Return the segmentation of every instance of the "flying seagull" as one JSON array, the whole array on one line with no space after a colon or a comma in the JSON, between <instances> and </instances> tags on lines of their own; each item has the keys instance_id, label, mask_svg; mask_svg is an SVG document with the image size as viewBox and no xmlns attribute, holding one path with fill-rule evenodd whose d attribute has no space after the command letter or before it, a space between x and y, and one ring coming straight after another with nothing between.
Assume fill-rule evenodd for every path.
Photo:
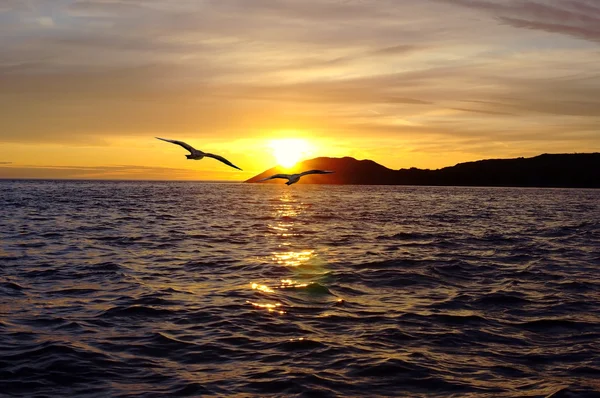
<instances>
[{"instance_id":1,"label":"flying seagull","mask_svg":"<svg viewBox=\"0 0 600 398\"><path fill-rule=\"evenodd\" d=\"M184 142L176 140L171 140L158 137L154 137L160 140L175 144L180 146L188 150L191 154L186 156L187 159L198 160L205 158L203 157L208 157L213 158L222 162L230 166L239 170L242 170L223 157L218 155L203 152L194 148L190 145Z\"/></svg>"},{"instance_id":2,"label":"flying seagull","mask_svg":"<svg viewBox=\"0 0 600 398\"><path fill-rule=\"evenodd\" d=\"M334 173L334 171L318 170L311 170L296 174L276 174L267 178L262 179L257 182L261 182L267 180L279 178L289 180L285 184L289 186L290 185L295 183L299 181L302 176L312 174L327 174Z\"/></svg>"}]
</instances>

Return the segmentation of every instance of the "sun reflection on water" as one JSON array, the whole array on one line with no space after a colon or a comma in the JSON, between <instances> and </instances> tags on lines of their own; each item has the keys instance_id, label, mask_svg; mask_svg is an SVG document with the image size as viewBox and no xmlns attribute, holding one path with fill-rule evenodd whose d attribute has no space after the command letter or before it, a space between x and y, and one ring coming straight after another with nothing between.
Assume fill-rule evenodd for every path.
<instances>
[{"instance_id":1,"label":"sun reflection on water","mask_svg":"<svg viewBox=\"0 0 600 398\"><path fill-rule=\"evenodd\" d=\"M272 289L265 285L260 285L256 283L252 283L251 286L253 290L257 290L266 293L273 293L274 291Z\"/></svg>"},{"instance_id":2,"label":"sun reflection on water","mask_svg":"<svg viewBox=\"0 0 600 398\"><path fill-rule=\"evenodd\" d=\"M324 289L320 289L322 276L326 274L323 262L317 251L306 238L311 236L314 231L310 216L306 211L311 208L310 203L306 203L301 200L301 193L286 189L271 201L271 220L267 225L269 231L268 237L271 248L265 255L260 257L264 265L270 264L275 267L287 268L291 274L280 279L256 281L250 281L250 289L258 296L252 301L245 301L256 309L265 310L270 313L283 315L287 313L285 301L276 303L278 297L286 291L297 289L312 298Z\"/></svg>"},{"instance_id":3,"label":"sun reflection on water","mask_svg":"<svg viewBox=\"0 0 600 398\"><path fill-rule=\"evenodd\" d=\"M266 285L257 283L251 283L251 289L264 293L269 293L267 294L275 293L275 289L282 289L303 288L309 286L309 283L303 283L289 279L285 279L280 281L279 285L272 288Z\"/></svg>"},{"instance_id":4,"label":"sun reflection on water","mask_svg":"<svg viewBox=\"0 0 600 398\"><path fill-rule=\"evenodd\" d=\"M301 288L309 286L307 283L300 283L296 281L289 279L281 280L279 285L272 288L264 284L255 283L251 283L251 289L261 293L270 294L275 293L275 289L280 289ZM261 303L250 301L246 301L246 303L250 304L256 308L266 310L271 313L277 313L281 315L287 313L282 308L282 303L276 303L275 304L269 303Z\"/></svg>"},{"instance_id":5,"label":"sun reflection on water","mask_svg":"<svg viewBox=\"0 0 600 398\"><path fill-rule=\"evenodd\" d=\"M309 283L300 283L296 281L294 281L290 279L285 279L287 280L281 280L281 283L279 287L280 289L293 288L298 288L307 287Z\"/></svg>"},{"instance_id":6,"label":"sun reflection on water","mask_svg":"<svg viewBox=\"0 0 600 398\"><path fill-rule=\"evenodd\" d=\"M307 262L312 258L314 254L314 250L304 250L298 251L276 252L272 253L272 260L278 264L283 265L289 267L297 267Z\"/></svg>"},{"instance_id":7,"label":"sun reflection on water","mask_svg":"<svg viewBox=\"0 0 600 398\"><path fill-rule=\"evenodd\" d=\"M274 304L266 303L258 303L250 301L246 301L246 303L250 304L256 308L265 309L269 312L279 313L281 315L285 314L285 311L281 310L280 308L282 304L278 303Z\"/></svg>"}]
</instances>

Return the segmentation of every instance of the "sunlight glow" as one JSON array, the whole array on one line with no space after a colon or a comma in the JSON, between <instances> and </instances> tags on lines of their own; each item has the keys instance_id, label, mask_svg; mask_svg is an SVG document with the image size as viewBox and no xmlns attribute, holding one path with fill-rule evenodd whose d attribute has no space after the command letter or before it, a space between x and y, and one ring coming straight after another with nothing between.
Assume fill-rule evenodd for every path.
<instances>
[{"instance_id":1,"label":"sunlight glow","mask_svg":"<svg viewBox=\"0 0 600 398\"><path fill-rule=\"evenodd\" d=\"M299 266L308 261L313 257L314 250L305 250L296 252L292 251L286 252L276 252L272 253L272 260L278 264L283 265L289 267L295 267Z\"/></svg>"},{"instance_id":2,"label":"sunlight glow","mask_svg":"<svg viewBox=\"0 0 600 398\"><path fill-rule=\"evenodd\" d=\"M290 138L288 139L279 139L270 141L269 145L278 164L284 167L289 168L293 166L302 159L310 155L312 147L305 139Z\"/></svg>"},{"instance_id":3,"label":"sunlight glow","mask_svg":"<svg viewBox=\"0 0 600 398\"><path fill-rule=\"evenodd\" d=\"M306 287L309 285L306 283L300 283L296 281L294 281L290 279L285 279L287 280L281 280L281 284L279 287L280 289L295 288L299 288Z\"/></svg>"},{"instance_id":4,"label":"sunlight glow","mask_svg":"<svg viewBox=\"0 0 600 398\"><path fill-rule=\"evenodd\" d=\"M252 283L251 286L253 290L258 290L267 293L273 293L274 291L267 286L265 285L261 285L256 283Z\"/></svg>"},{"instance_id":5,"label":"sunlight glow","mask_svg":"<svg viewBox=\"0 0 600 398\"><path fill-rule=\"evenodd\" d=\"M281 315L285 314L286 312L280 309L281 305L280 303L273 304L267 303L265 304L248 301L245 302L257 308L265 309L269 312L275 312L280 314Z\"/></svg>"}]
</instances>

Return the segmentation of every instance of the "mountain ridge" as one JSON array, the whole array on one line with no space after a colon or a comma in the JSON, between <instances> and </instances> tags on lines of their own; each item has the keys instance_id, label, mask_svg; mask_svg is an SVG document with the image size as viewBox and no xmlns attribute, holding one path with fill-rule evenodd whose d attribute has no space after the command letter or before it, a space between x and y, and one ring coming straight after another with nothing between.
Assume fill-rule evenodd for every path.
<instances>
[{"instance_id":1,"label":"mountain ridge","mask_svg":"<svg viewBox=\"0 0 600 398\"><path fill-rule=\"evenodd\" d=\"M299 183L305 184L321 184L392 185L475 186L552 187L600 188L600 153L552 154L547 153L528 158L488 159L466 162L434 170L413 168L394 170L368 159L360 160L350 157L335 158L327 157L320 157L299 162L294 168L286 169L280 166L276 166L245 181L251 183L278 173L295 173L312 169L334 170L336 174L303 176ZM271 180L266 183L276 183L280 180Z\"/></svg>"}]
</instances>

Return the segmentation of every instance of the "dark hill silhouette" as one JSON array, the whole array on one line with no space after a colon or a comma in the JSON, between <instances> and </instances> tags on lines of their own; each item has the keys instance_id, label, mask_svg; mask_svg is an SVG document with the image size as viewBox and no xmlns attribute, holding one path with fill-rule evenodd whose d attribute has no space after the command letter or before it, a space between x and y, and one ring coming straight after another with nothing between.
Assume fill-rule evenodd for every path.
<instances>
[{"instance_id":1,"label":"dark hill silhouette","mask_svg":"<svg viewBox=\"0 0 600 398\"><path fill-rule=\"evenodd\" d=\"M285 169L279 166L270 169L246 181L254 182L278 173L295 173L312 169L334 170L335 174L303 176L299 183L304 184L344 184L377 185L424 185L485 186L546 187L579 187L600 188L600 153L589 153L585 154L545 154L530 158L502 159L483 160L458 164L454 166L435 170L424 170L415 168L395 170L390 169L370 160L357 160L351 157L337 158L321 157L304 161L289 169ZM265 183L283 183L285 180L270 180Z\"/></svg>"}]
</instances>

